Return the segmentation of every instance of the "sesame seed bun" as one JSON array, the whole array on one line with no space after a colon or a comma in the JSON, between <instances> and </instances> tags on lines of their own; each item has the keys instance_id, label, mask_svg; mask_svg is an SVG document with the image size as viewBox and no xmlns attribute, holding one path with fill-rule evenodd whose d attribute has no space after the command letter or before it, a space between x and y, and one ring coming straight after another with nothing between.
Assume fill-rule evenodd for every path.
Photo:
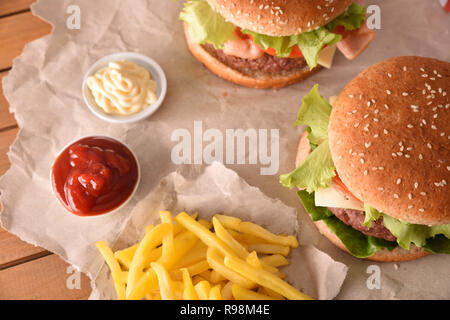
<instances>
[{"instance_id":1,"label":"sesame seed bun","mask_svg":"<svg viewBox=\"0 0 450 320\"><path fill-rule=\"evenodd\" d=\"M450 121L450 63L423 57L398 57L383 61L368 68L349 83L338 97L331 114L329 126L329 140L332 157L340 178L350 191L361 200L382 212L405 222L426 225L441 225L450 223L450 139L449 125Z\"/></svg>"},{"instance_id":2,"label":"sesame seed bun","mask_svg":"<svg viewBox=\"0 0 450 320\"><path fill-rule=\"evenodd\" d=\"M289 72L285 72L281 74L276 74L260 72L250 72L245 74L226 65L206 50L203 46L191 41L186 24L184 24L185 36L189 49L193 56L207 67L211 71L220 77L233 83L252 88L281 88L298 82L314 74L323 68L318 65L314 69L310 70L308 66L302 69Z\"/></svg>"},{"instance_id":3,"label":"sesame seed bun","mask_svg":"<svg viewBox=\"0 0 450 320\"><path fill-rule=\"evenodd\" d=\"M229 21L241 28L268 35L275 36L287 36L309 31L322 26L334 19L346 10L353 2L353 0L317 0L315 1L307 0L207 0L213 9L219 13Z\"/></svg>"},{"instance_id":4,"label":"sesame seed bun","mask_svg":"<svg viewBox=\"0 0 450 320\"><path fill-rule=\"evenodd\" d=\"M397 262L413 260L428 255L424 250L413 245L412 244L410 250L406 250L398 246L392 251L385 249L378 250L375 254L366 259L379 262ZM335 246L348 253L350 253L345 246L335 233L333 233L323 221L315 221L314 223L320 233L332 242ZM296 167L308 156L311 150L307 137L307 133L305 130L299 141L295 163Z\"/></svg>"}]
</instances>

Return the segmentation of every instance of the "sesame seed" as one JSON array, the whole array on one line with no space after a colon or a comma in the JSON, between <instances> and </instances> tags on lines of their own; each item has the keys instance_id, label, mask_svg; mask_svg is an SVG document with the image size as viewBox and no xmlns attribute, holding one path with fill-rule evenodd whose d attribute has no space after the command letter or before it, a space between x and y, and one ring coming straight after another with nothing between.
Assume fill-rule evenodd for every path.
<instances>
[{"instance_id":1,"label":"sesame seed","mask_svg":"<svg viewBox=\"0 0 450 320\"><path fill-rule=\"evenodd\" d=\"M403 92L402 95L404 96L408 96L408 93L407 92Z\"/></svg>"},{"instance_id":2,"label":"sesame seed","mask_svg":"<svg viewBox=\"0 0 450 320\"><path fill-rule=\"evenodd\" d=\"M360 160L361 164L364 164L364 159L361 158Z\"/></svg>"},{"instance_id":3,"label":"sesame seed","mask_svg":"<svg viewBox=\"0 0 450 320\"><path fill-rule=\"evenodd\" d=\"M408 209L412 209L414 206L413 205L409 205L408 208Z\"/></svg>"},{"instance_id":4,"label":"sesame seed","mask_svg":"<svg viewBox=\"0 0 450 320\"><path fill-rule=\"evenodd\" d=\"M368 148L370 147L372 143L371 142L367 142L366 144L365 142L365 147Z\"/></svg>"},{"instance_id":5,"label":"sesame seed","mask_svg":"<svg viewBox=\"0 0 450 320\"><path fill-rule=\"evenodd\" d=\"M366 169L364 172L364 176L367 176L368 175L368 171Z\"/></svg>"},{"instance_id":6,"label":"sesame seed","mask_svg":"<svg viewBox=\"0 0 450 320\"><path fill-rule=\"evenodd\" d=\"M423 155L421 154L419 154L419 159L422 160L423 159Z\"/></svg>"},{"instance_id":7,"label":"sesame seed","mask_svg":"<svg viewBox=\"0 0 450 320\"><path fill-rule=\"evenodd\" d=\"M386 92L389 96L391 93L391 91L390 90L386 90Z\"/></svg>"},{"instance_id":8,"label":"sesame seed","mask_svg":"<svg viewBox=\"0 0 450 320\"><path fill-rule=\"evenodd\" d=\"M396 183L397 185L401 183L402 179L400 178L399 177L396 181Z\"/></svg>"},{"instance_id":9,"label":"sesame seed","mask_svg":"<svg viewBox=\"0 0 450 320\"><path fill-rule=\"evenodd\" d=\"M414 184L414 188L417 189L419 184L417 183L419 182L415 182Z\"/></svg>"},{"instance_id":10,"label":"sesame seed","mask_svg":"<svg viewBox=\"0 0 450 320\"><path fill-rule=\"evenodd\" d=\"M408 197L411 201L412 199L412 194L410 193L409 192Z\"/></svg>"},{"instance_id":11,"label":"sesame seed","mask_svg":"<svg viewBox=\"0 0 450 320\"><path fill-rule=\"evenodd\" d=\"M394 195L393 195L395 199L399 199L399 195L395 193Z\"/></svg>"},{"instance_id":12,"label":"sesame seed","mask_svg":"<svg viewBox=\"0 0 450 320\"><path fill-rule=\"evenodd\" d=\"M425 196L426 194L426 192L420 192L420 195Z\"/></svg>"},{"instance_id":13,"label":"sesame seed","mask_svg":"<svg viewBox=\"0 0 450 320\"><path fill-rule=\"evenodd\" d=\"M425 210L422 208L421 207L418 211L420 212L424 212Z\"/></svg>"},{"instance_id":14,"label":"sesame seed","mask_svg":"<svg viewBox=\"0 0 450 320\"><path fill-rule=\"evenodd\" d=\"M432 149L432 145L429 143L427 143L427 147L430 149Z\"/></svg>"},{"instance_id":15,"label":"sesame seed","mask_svg":"<svg viewBox=\"0 0 450 320\"><path fill-rule=\"evenodd\" d=\"M388 134L388 130L384 129L383 130L384 134L388 135L386 134Z\"/></svg>"},{"instance_id":16,"label":"sesame seed","mask_svg":"<svg viewBox=\"0 0 450 320\"><path fill-rule=\"evenodd\" d=\"M388 77L391 78L392 78L392 74L391 73L387 73Z\"/></svg>"},{"instance_id":17,"label":"sesame seed","mask_svg":"<svg viewBox=\"0 0 450 320\"><path fill-rule=\"evenodd\" d=\"M379 191L383 191L385 189L383 187L379 187L377 188Z\"/></svg>"},{"instance_id":18,"label":"sesame seed","mask_svg":"<svg viewBox=\"0 0 450 320\"><path fill-rule=\"evenodd\" d=\"M413 128L414 126L410 124L409 125L408 123L407 128Z\"/></svg>"}]
</instances>

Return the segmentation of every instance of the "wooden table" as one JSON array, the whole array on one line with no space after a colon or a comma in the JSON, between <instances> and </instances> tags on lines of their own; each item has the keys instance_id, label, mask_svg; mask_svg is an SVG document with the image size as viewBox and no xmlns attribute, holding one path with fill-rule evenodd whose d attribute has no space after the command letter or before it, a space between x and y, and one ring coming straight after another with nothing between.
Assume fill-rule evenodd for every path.
<instances>
[{"instance_id":1,"label":"wooden table","mask_svg":"<svg viewBox=\"0 0 450 320\"><path fill-rule=\"evenodd\" d=\"M42 248L25 243L15 236L0 228L0 299L85 299L89 296L91 289L89 279L83 274L78 274L66 263L57 256ZM50 33L51 26L31 14L29 6L36 0L0 0L0 84L2 78L7 75L12 66L13 59L21 53L26 43ZM10 164L6 153L14 140L19 129L13 115L8 112L8 104L3 95L3 90L0 91L0 177L8 170Z\"/></svg>"}]
</instances>

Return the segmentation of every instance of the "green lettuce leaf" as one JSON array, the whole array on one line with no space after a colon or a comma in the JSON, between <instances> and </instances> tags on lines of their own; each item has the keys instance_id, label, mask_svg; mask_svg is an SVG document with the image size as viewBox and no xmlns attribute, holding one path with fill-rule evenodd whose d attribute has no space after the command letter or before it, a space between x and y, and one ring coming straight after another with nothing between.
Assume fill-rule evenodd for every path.
<instances>
[{"instance_id":1,"label":"green lettuce leaf","mask_svg":"<svg viewBox=\"0 0 450 320\"><path fill-rule=\"evenodd\" d=\"M446 237L443 235L436 235L435 237L427 239L427 242L422 248L426 251L430 253L439 254L437 253L446 254L450 254L450 240Z\"/></svg>"},{"instance_id":2,"label":"green lettuce leaf","mask_svg":"<svg viewBox=\"0 0 450 320\"><path fill-rule=\"evenodd\" d=\"M296 126L301 125L305 125L309 127L308 134L308 140L315 145L319 145L323 141L328 138L328 125L332 107L326 99L321 96L318 90L318 85L316 84L312 89L302 100L302 104L299 110L296 122L293 124Z\"/></svg>"},{"instance_id":3,"label":"green lettuce leaf","mask_svg":"<svg viewBox=\"0 0 450 320\"><path fill-rule=\"evenodd\" d=\"M295 35L280 37L270 36L261 34L247 30L241 30L245 34L249 34L253 37L253 41L265 50L272 48L275 50L278 57L289 57L292 51L292 47L296 45L299 47L310 69L316 68L319 52L326 45L333 45L341 40L342 36L331 32L323 26L315 30Z\"/></svg>"},{"instance_id":4,"label":"green lettuce leaf","mask_svg":"<svg viewBox=\"0 0 450 320\"><path fill-rule=\"evenodd\" d=\"M321 188L325 188L329 186L335 174L335 167L331 157L331 153L329 148L328 139L326 139L315 149L309 155L295 170L288 174L280 175L280 181L283 186L290 188L297 187L301 189L306 189L307 192L311 193Z\"/></svg>"},{"instance_id":5,"label":"green lettuce leaf","mask_svg":"<svg viewBox=\"0 0 450 320\"><path fill-rule=\"evenodd\" d=\"M354 2L347 10L335 19L328 23L325 27L332 32L337 26L343 26L347 30L355 30L360 28L363 24L365 20L366 11L365 7Z\"/></svg>"},{"instance_id":6,"label":"green lettuce leaf","mask_svg":"<svg viewBox=\"0 0 450 320\"><path fill-rule=\"evenodd\" d=\"M419 247L427 247L428 239L433 238L437 235L442 235L446 237L448 242L447 246L450 245L450 224L437 226L431 226L412 224L406 223L382 213L384 226L395 236L397 237L397 241L400 246L405 249L409 251L411 243L412 243ZM431 241L430 240L430 244L435 242Z\"/></svg>"},{"instance_id":7,"label":"green lettuce leaf","mask_svg":"<svg viewBox=\"0 0 450 320\"><path fill-rule=\"evenodd\" d=\"M450 224L435 226L430 226L406 223L380 212L374 208L366 204L364 205L366 214L363 226L370 227L372 221L376 221L379 217L383 217L383 224L397 239L397 243L404 249L409 250L412 243L419 247L423 248L428 251L435 253L450 253Z\"/></svg>"},{"instance_id":8,"label":"green lettuce leaf","mask_svg":"<svg viewBox=\"0 0 450 320\"><path fill-rule=\"evenodd\" d=\"M370 228L373 221L376 221L381 215L381 213L380 212L369 205L368 204L364 204L365 214L365 219L363 223L363 226Z\"/></svg>"},{"instance_id":9,"label":"green lettuce leaf","mask_svg":"<svg viewBox=\"0 0 450 320\"><path fill-rule=\"evenodd\" d=\"M314 193L309 193L305 191L299 191L298 195L307 212L310 214L313 221L322 220L328 227L339 238L350 253L354 256L360 258L366 258L371 256L379 250L385 248L392 251L398 245L394 242L386 241L387 240L367 236L355 229L347 225L340 220L329 211L328 208L315 206L314 201Z\"/></svg>"},{"instance_id":10,"label":"green lettuce leaf","mask_svg":"<svg viewBox=\"0 0 450 320\"><path fill-rule=\"evenodd\" d=\"M235 31L236 25L226 21L219 13L215 12L205 0L192 0L185 3L183 9L180 14L179 18L188 24L188 31L191 38L195 43L203 44L210 43L217 49L223 48L223 44L227 41L236 38Z\"/></svg>"}]
</instances>

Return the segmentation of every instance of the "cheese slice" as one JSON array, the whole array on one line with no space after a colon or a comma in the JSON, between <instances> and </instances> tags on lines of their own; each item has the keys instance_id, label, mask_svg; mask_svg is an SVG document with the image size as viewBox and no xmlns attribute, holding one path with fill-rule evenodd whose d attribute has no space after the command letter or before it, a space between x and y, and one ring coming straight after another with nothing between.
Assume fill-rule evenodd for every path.
<instances>
[{"instance_id":1,"label":"cheese slice","mask_svg":"<svg viewBox=\"0 0 450 320\"><path fill-rule=\"evenodd\" d=\"M318 64L324 67L329 69L331 68L335 53L336 49L336 45L331 45L333 46L328 46L324 48L319 52L318 59Z\"/></svg>"},{"instance_id":2,"label":"cheese slice","mask_svg":"<svg viewBox=\"0 0 450 320\"><path fill-rule=\"evenodd\" d=\"M339 192L333 185L327 188L321 189L315 192L315 202L316 206L324 207L328 207L350 209L359 210L364 211L364 207L362 203L348 196L347 196L340 192Z\"/></svg>"}]
</instances>

